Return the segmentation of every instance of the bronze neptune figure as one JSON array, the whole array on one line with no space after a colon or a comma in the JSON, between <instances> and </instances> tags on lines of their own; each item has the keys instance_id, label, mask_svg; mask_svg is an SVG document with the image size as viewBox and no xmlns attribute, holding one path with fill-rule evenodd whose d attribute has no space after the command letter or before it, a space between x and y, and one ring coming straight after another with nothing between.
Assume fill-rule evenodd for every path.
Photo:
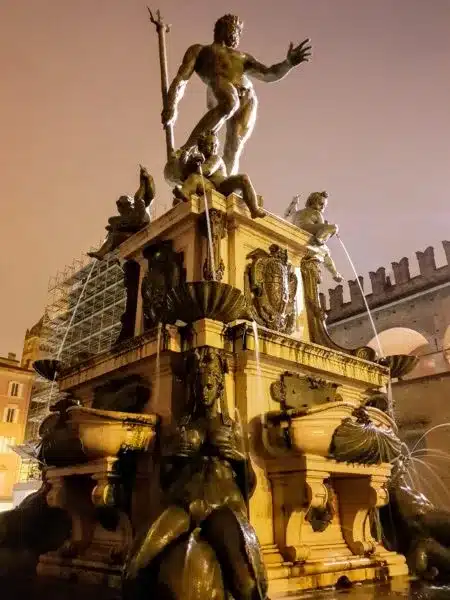
<instances>
[{"instance_id":1,"label":"bronze neptune figure","mask_svg":"<svg viewBox=\"0 0 450 600\"><path fill-rule=\"evenodd\" d=\"M188 81L195 72L208 87L207 103L209 110L198 123L181 149L181 154L190 152L198 143L199 137L209 131L216 133L226 124L227 130L223 157L228 175L234 175L238 172L239 160L245 144L253 131L257 112L257 99L250 77L266 82L275 82L285 77L294 67L309 60L311 49L308 38L297 46L290 44L285 60L271 66L265 66L250 55L237 49L244 24L237 16L228 14L219 19L215 25L213 43L206 45L196 44L188 48L178 72L170 86L162 115L163 123L167 130L176 121L178 104L184 93Z\"/></svg>"},{"instance_id":2,"label":"bronze neptune figure","mask_svg":"<svg viewBox=\"0 0 450 600\"><path fill-rule=\"evenodd\" d=\"M234 600L265 600L267 591L267 580L257 537L247 518L246 502L254 484L255 478L245 451L240 426L228 416L224 397L224 374L228 367L220 351L209 347L204 347L191 352L187 366L188 379L191 398L186 416L179 425L170 448L161 465L161 485L165 492L166 508L147 530L136 541L125 567L124 593L127 599L141 597L177 600L214 598L218 600L227 600L231 595Z\"/></svg>"}]
</instances>

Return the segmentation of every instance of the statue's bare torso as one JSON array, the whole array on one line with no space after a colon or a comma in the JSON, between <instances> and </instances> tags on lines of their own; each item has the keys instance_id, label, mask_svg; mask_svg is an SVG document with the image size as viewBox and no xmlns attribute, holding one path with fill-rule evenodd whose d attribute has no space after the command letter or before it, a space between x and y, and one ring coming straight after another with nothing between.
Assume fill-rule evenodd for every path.
<instances>
[{"instance_id":1,"label":"statue's bare torso","mask_svg":"<svg viewBox=\"0 0 450 600\"><path fill-rule=\"evenodd\" d=\"M226 84L234 86L238 92L242 89L249 90L253 89L252 83L246 75L247 66L249 61L246 54L237 50L218 44L214 43L206 46L197 46L198 52L197 59L195 65L195 71L205 84L214 91L219 86Z\"/></svg>"}]
</instances>

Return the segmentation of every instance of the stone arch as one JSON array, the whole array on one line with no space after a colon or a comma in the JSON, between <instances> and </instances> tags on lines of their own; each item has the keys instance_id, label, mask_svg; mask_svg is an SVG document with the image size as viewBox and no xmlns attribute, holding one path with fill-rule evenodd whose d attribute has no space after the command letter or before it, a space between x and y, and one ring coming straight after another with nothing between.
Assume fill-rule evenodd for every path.
<instances>
[{"instance_id":1,"label":"stone arch","mask_svg":"<svg viewBox=\"0 0 450 600\"><path fill-rule=\"evenodd\" d=\"M378 336L381 347L385 355L400 354L426 354L430 346L428 339L423 334L416 330L404 327L392 327L379 332ZM375 335L367 345L378 352L378 346Z\"/></svg>"}]
</instances>

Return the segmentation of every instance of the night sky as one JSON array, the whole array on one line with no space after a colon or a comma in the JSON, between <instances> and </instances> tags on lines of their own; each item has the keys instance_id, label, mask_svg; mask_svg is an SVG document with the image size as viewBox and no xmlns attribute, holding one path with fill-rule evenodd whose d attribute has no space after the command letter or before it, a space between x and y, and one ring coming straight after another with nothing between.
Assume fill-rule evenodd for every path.
<instances>
[{"instance_id":1,"label":"night sky","mask_svg":"<svg viewBox=\"0 0 450 600\"><path fill-rule=\"evenodd\" d=\"M241 170L249 173L268 209L281 215L294 194L326 189L330 194L328 220L340 224L342 235L361 274L449 238L450 0L229 0L165 0L159 5L172 27L168 42L170 77L174 75L185 49L194 42L210 43L214 21L226 12L237 12L246 23L240 47L268 65L284 59L290 41L313 40L313 59L277 84L254 83L260 100L258 124L241 161ZM138 163L145 163L156 179L158 211L170 205L170 194L161 176L166 154L160 118L161 103L157 39L143 0L0 0L1 133L0 174L2 205L0 224L0 354L21 350L23 333L43 314L49 276L103 238L107 217L114 213L117 196L135 192L138 179ZM180 118L174 133L179 146L205 109L205 87L194 77L180 106ZM345 277L353 277L336 240L329 244Z\"/></svg>"}]
</instances>

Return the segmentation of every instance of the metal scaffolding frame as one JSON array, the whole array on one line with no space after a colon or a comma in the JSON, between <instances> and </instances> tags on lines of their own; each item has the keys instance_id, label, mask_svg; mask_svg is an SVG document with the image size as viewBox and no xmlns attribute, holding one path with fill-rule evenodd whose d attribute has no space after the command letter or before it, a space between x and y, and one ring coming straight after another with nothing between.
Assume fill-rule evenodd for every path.
<instances>
[{"instance_id":1,"label":"metal scaffolding frame","mask_svg":"<svg viewBox=\"0 0 450 600\"><path fill-rule=\"evenodd\" d=\"M66 364L72 362L76 356L83 353L96 354L108 350L117 338L121 327L120 319L125 309L126 293L123 281L123 271L114 253L105 257L103 261L96 261L86 256L75 260L49 279L48 299L44 314L43 332L42 337L51 358L59 357ZM25 440L37 440L39 427L43 419L48 415L50 407L59 397L57 386L37 376L33 387L27 421Z\"/></svg>"}]
</instances>

